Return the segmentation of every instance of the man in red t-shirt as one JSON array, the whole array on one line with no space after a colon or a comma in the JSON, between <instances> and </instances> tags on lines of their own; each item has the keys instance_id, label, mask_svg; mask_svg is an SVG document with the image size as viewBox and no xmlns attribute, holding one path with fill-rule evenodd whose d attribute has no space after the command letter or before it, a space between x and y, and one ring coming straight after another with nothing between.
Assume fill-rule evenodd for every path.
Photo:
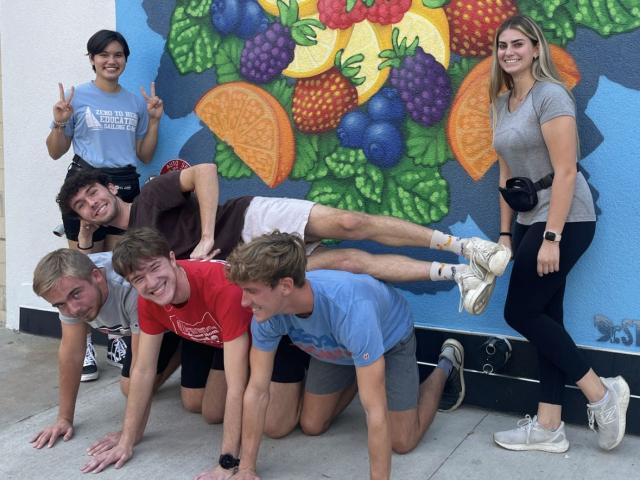
<instances>
[{"instance_id":1,"label":"man in red t-shirt","mask_svg":"<svg viewBox=\"0 0 640 480\"><path fill-rule=\"evenodd\" d=\"M146 228L128 232L114 251L112 262L115 270L130 282L138 292L138 314L140 329L137 359L131 370L130 387L122 432L116 445L104 443L104 448L97 448L93 459L83 467L82 472L98 472L114 462L120 468L132 455L134 446L142 437L148 416L158 355L164 331L170 330L184 338L216 348L213 363L224 363L224 370L210 370L203 400L203 415L223 421L223 434L219 464L206 478L225 479L232 475L237 465L240 446L243 395L248 378L249 327L252 315L252 311L241 306L242 293L239 287L229 282L224 274L225 263L221 261L177 260L162 236L154 230Z\"/></svg>"}]
</instances>

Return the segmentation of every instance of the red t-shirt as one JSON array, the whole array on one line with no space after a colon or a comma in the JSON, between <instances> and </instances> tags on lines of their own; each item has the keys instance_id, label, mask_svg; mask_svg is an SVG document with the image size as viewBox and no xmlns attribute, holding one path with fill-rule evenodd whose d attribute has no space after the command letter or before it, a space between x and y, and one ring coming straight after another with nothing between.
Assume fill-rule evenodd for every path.
<instances>
[{"instance_id":1,"label":"red t-shirt","mask_svg":"<svg viewBox=\"0 0 640 480\"><path fill-rule=\"evenodd\" d=\"M185 270L190 286L190 296L188 301L178 306L172 305L160 306L139 296L138 301L138 312L140 329L147 334L161 334L168 329L186 339L220 348L222 348L224 342L233 340L249 330L252 313L250 309L241 306L242 291L239 287L226 279L223 261L178 260L177 264Z\"/></svg>"}]
</instances>

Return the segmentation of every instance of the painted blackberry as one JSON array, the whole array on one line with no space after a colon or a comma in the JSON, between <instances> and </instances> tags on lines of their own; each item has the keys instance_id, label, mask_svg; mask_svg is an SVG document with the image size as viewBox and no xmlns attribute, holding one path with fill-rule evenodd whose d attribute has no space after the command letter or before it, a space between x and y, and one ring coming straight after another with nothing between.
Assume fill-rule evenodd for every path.
<instances>
[{"instance_id":1,"label":"painted blackberry","mask_svg":"<svg viewBox=\"0 0 640 480\"><path fill-rule=\"evenodd\" d=\"M322 23L315 19L298 20L298 5L297 0L291 0L288 6L282 1L277 2L280 13L279 20L269 25L265 31L246 41L240 59L240 73L246 79L255 83L267 83L276 78L290 64L294 57L294 52L296 44L307 46L316 44L314 27L320 29L326 28Z\"/></svg>"},{"instance_id":2,"label":"painted blackberry","mask_svg":"<svg viewBox=\"0 0 640 480\"><path fill-rule=\"evenodd\" d=\"M426 126L431 126L442 119L451 101L452 91L450 80L445 68L430 54L426 53L419 47L417 37L408 47L406 37L398 44L399 30L394 27L392 37L392 49L383 51L380 56L388 59L378 67L383 68L389 66L393 66L390 76L390 82L398 91L411 118L416 122Z\"/></svg>"}]
</instances>

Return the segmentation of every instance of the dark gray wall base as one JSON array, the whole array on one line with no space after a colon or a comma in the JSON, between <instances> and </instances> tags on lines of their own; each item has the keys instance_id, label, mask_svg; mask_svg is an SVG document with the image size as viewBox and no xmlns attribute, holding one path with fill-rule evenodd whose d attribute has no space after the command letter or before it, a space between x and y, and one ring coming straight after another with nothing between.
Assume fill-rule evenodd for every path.
<instances>
[{"instance_id":1,"label":"dark gray wall base","mask_svg":"<svg viewBox=\"0 0 640 480\"><path fill-rule=\"evenodd\" d=\"M429 373L437 360L441 345L446 338L456 338L465 347L465 371L466 393L465 403L497 411L514 413L521 415L528 413L533 415L536 411L538 391L537 356L534 348L527 341L510 339L513 349L512 356L503 371L491 375L482 373L481 346L487 340L487 336L472 334L417 328L416 333L418 340L417 357L420 364L421 376ZM627 417L627 433L640 434L640 360L640 356L622 353L588 349L580 349L598 374L605 377L619 375L624 376L631 389L632 396ZM59 338L61 334L60 324L57 313L25 308L20 308L20 331L40 335ZM579 390L568 385L565 389L563 408L563 417L566 422L587 425L586 400ZM106 336L94 330L94 342L106 345Z\"/></svg>"}]
</instances>

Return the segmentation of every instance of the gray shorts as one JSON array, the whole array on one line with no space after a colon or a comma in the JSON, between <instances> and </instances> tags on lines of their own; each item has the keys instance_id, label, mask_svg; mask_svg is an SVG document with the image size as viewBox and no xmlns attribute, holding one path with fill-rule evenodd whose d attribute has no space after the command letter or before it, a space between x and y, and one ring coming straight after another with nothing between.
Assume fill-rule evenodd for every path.
<instances>
[{"instance_id":1,"label":"gray shorts","mask_svg":"<svg viewBox=\"0 0 640 480\"><path fill-rule=\"evenodd\" d=\"M303 240L305 236L305 231L311 210L316 203L307 200L270 197L253 197L245 213L244 226L241 234L243 242L247 243L253 239L276 230L288 233L298 233ZM306 243L306 252L309 256L320 242Z\"/></svg>"},{"instance_id":2,"label":"gray shorts","mask_svg":"<svg viewBox=\"0 0 640 480\"><path fill-rule=\"evenodd\" d=\"M418 367L416 357L416 338L413 329L411 334L406 337L384 354L385 364L385 382L388 407L389 411L403 411L416 408L418 400L419 378ZM305 390L311 394L320 395L332 394L343 390L356 382L356 376L355 367L350 365L341 365L324 362L312 357L307 374Z\"/></svg>"}]
</instances>

